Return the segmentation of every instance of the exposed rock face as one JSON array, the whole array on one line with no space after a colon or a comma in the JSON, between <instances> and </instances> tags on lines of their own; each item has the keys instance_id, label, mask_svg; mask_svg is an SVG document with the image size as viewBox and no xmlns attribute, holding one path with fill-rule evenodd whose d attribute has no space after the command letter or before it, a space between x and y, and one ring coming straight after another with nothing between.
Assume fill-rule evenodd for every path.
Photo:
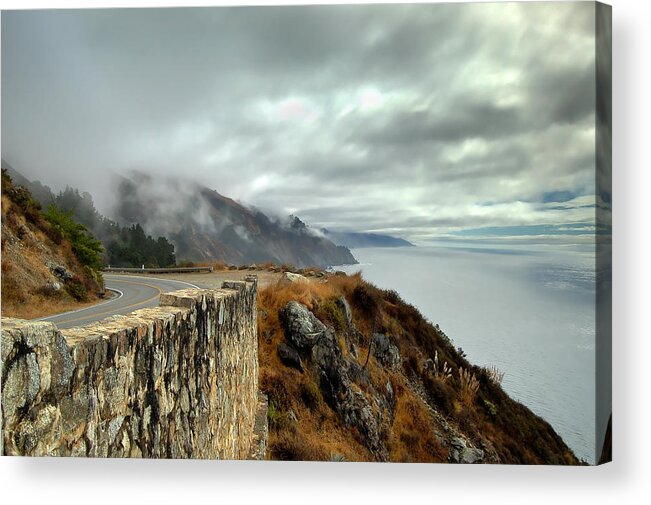
<instances>
[{"instance_id":1,"label":"exposed rock face","mask_svg":"<svg viewBox=\"0 0 651 505\"><path fill-rule=\"evenodd\" d=\"M372 340L373 346L373 354L382 364L390 368L396 368L401 364L401 360L399 351L396 345L393 344L388 336L383 334L379 334L375 333Z\"/></svg>"},{"instance_id":2,"label":"exposed rock face","mask_svg":"<svg viewBox=\"0 0 651 505\"><path fill-rule=\"evenodd\" d=\"M361 435L364 443L379 460L384 461L388 460L388 453L381 440L381 429L383 416L393 416L393 405L386 399L393 396L393 391L387 391L385 396L371 387L365 370L354 360L345 357L332 327L327 327L320 321L302 304L292 300L281 312L286 337L304 353L309 356L309 364L319 377L320 387L328 403L338 414L346 426L355 427ZM366 393L360 387L360 383L366 387Z\"/></svg>"},{"instance_id":3,"label":"exposed rock face","mask_svg":"<svg viewBox=\"0 0 651 505\"><path fill-rule=\"evenodd\" d=\"M282 362L286 365L297 369L303 373L304 369L301 358L297 350L289 345L284 343L280 343L277 347L277 351L278 355Z\"/></svg>"},{"instance_id":4,"label":"exposed rock face","mask_svg":"<svg viewBox=\"0 0 651 505\"><path fill-rule=\"evenodd\" d=\"M484 451L480 449L472 447L467 440L461 437L454 437L451 441L451 446L449 458L451 463L461 463L465 464L482 463L484 458Z\"/></svg>"},{"instance_id":5,"label":"exposed rock face","mask_svg":"<svg viewBox=\"0 0 651 505\"><path fill-rule=\"evenodd\" d=\"M306 306L295 301L291 301L287 305L281 312L280 316L286 330L287 339L300 350L310 349L326 331L326 327L313 313L308 310Z\"/></svg>"},{"instance_id":6,"label":"exposed rock face","mask_svg":"<svg viewBox=\"0 0 651 505\"><path fill-rule=\"evenodd\" d=\"M227 282L220 291L186 290L161 295L161 307L140 310L126 316L115 316L90 326L59 331L52 323L2 319L2 399L3 455L54 455L69 456L245 459L264 456L266 422L262 423L259 410L265 406L265 399L258 396L256 282Z\"/></svg>"},{"instance_id":7,"label":"exposed rock face","mask_svg":"<svg viewBox=\"0 0 651 505\"><path fill-rule=\"evenodd\" d=\"M72 279L73 275L62 265L55 263L51 261L47 260L45 264L56 277L65 282L66 281Z\"/></svg>"}]
</instances>

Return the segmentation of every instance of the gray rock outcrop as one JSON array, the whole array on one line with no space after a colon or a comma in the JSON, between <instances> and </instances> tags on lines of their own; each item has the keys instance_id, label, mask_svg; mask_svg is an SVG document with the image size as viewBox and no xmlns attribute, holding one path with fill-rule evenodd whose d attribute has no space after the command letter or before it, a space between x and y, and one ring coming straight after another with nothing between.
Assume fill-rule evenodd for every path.
<instances>
[{"instance_id":1,"label":"gray rock outcrop","mask_svg":"<svg viewBox=\"0 0 651 505\"><path fill-rule=\"evenodd\" d=\"M484 451L480 449L472 447L467 440L458 436L452 438L450 443L451 445L449 456L450 462L455 463L468 464L481 463L484 458Z\"/></svg>"},{"instance_id":2,"label":"gray rock outcrop","mask_svg":"<svg viewBox=\"0 0 651 505\"><path fill-rule=\"evenodd\" d=\"M394 369L401 364L401 359L399 351L396 345L393 344L388 336L384 334L375 333L372 338L373 354L384 366Z\"/></svg>"},{"instance_id":3,"label":"gray rock outcrop","mask_svg":"<svg viewBox=\"0 0 651 505\"><path fill-rule=\"evenodd\" d=\"M326 333L326 327L312 312L308 310L306 306L295 301L290 301L285 308L281 310L280 317L285 329L287 339L300 350L308 350Z\"/></svg>"},{"instance_id":4,"label":"gray rock outcrop","mask_svg":"<svg viewBox=\"0 0 651 505\"><path fill-rule=\"evenodd\" d=\"M302 361L298 351L291 346L285 343L281 342L277 347L277 354L284 365L295 368L304 373L304 369Z\"/></svg>"},{"instance_id":5,"label":"gray rock outcrop","mask_svg":"<svg viewBox=\"0 0 651 505\"><path fill-rule=\"evenodd\" d=\"M385 394L380 394L371 386L367 371L353 358L344 356L334 329L325 325L317 319L307 307L292 300L281 312L281 319L287 339L298 348L308 358L308 364L319 378L319 385L325 399L346 426L356 428L368 448L380 461L388 460L388 452L382 441L381 430L383 416L392 416L393 402L393 392L390 387Z\"/></svg>"}]
</instances>

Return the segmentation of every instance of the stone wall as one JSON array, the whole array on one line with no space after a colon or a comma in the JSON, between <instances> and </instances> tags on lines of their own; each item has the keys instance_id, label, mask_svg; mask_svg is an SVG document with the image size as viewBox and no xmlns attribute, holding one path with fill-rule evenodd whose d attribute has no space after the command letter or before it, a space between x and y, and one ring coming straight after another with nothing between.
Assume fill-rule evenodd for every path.
<instances>
[{"instance_id":1,"label":"stone wall","mask_svg":"<svg viewBox=\"0 0 651 505\"><path fill-rule=\"evenodd\" d=\"M256 280L245 282L225 282L220 290L184 290L161 295L161 306L137 311L125 316L115 316L85 327L58 330L52 323L2 319L2 454L114 457L194 458L244 459L264 456L266 426L260 426L260 411L267 403L258 396L258 369Z\"/></svg>"}]
</instances>

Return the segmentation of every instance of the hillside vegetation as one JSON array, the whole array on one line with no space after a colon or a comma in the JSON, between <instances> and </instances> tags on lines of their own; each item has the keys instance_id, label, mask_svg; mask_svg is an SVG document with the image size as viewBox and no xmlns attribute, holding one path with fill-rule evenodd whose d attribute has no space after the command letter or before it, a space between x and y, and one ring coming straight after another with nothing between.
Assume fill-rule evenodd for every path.
<instances>
[{"instance_id":1,"label":"hillside vegetation","mask_svg":"<svg viewBox=\"0 0 651 505\"><path fill-rule=\"evenodd\" d=\"M102 246L88 231L85 227L72 219L71 214L52 206L44 210L26 188L14 185L11 178L2 170L2 315L23 318L31 318L60 312L93 302L104 295L103 281L100 271Z\"/></svg>"},{"instance_id":2,"label":"hillside vegetation","mask_svg":"<svg viewBox=\"0 0 651 505\"><path fill-rule=\"evenodd\" d=\"M380 290L357 275L329 275L327 279L272 285L261 290L259 296L260 379L262 388L269 398L269 455L272 459L299 460L494 463L531 464L580 464L578 460L548 423L508 396L501 387L502 376L497 370L472 366L441 330L424 319L417 309L403 301L396 292Z\"/></svg>"}]
</instances>

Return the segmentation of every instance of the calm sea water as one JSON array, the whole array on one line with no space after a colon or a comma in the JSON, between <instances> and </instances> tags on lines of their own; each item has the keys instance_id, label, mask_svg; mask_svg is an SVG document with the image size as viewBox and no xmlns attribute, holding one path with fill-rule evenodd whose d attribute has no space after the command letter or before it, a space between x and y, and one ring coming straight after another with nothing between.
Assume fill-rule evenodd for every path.
<instances>
[{"instance_id":1,"label":"calm sea water","mask_svg":"<svg viewBox=\"0 0 651 505\"><path fill-rule=\"evenodd\" d=\"M444 332L465 351L470 361L478 365L495 365L505 373L503 388L514 398L548 421L580 458L594 463L595 420L595 248L577 246L498 248L448 244L435 247L353 249L360 265L337 268L352 272L362 269L363 277L382 288L397 290L406 301L418 307L431 322L438 323Z\"/></svg>"}]
</instances>

